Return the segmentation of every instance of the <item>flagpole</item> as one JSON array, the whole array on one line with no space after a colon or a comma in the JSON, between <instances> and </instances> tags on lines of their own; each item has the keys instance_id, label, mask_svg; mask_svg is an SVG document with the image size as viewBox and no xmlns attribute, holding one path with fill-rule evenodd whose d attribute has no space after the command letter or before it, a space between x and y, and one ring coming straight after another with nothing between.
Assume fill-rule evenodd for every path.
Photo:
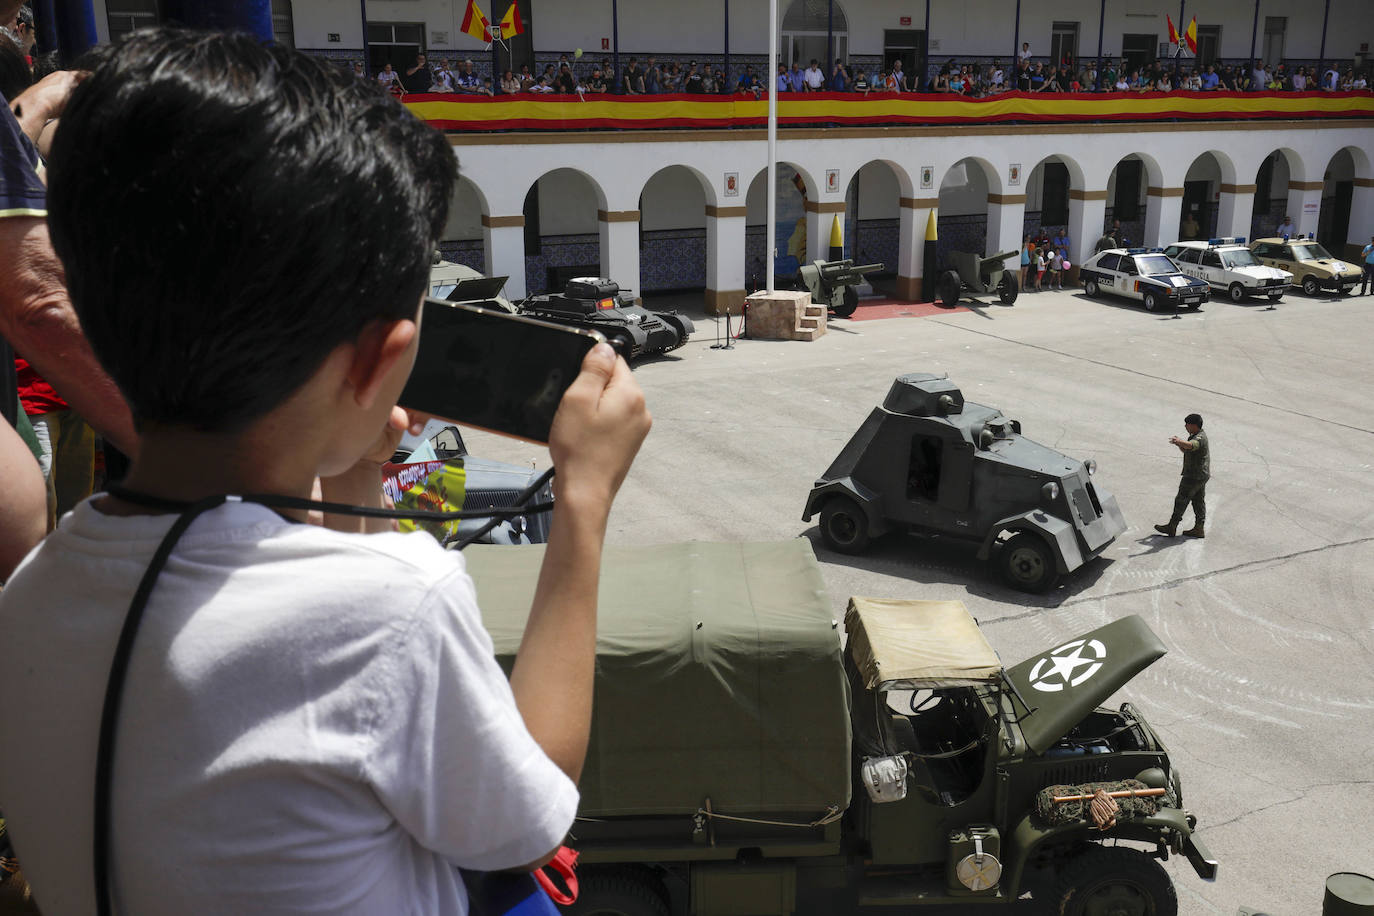
<instances>
[{"instance_id":1,"label":"flagpole","mask_svg":"<svg viewBox=\"0 0 1374 916\"><path fill-rule=\"evenodd\" d=\"M776 182L777 169L778 23L777 0L769 0L769 85L767 122L766 255L766 288L769 295L775 292L776 222L777 189Z\"/></svg>"}]
</instances>

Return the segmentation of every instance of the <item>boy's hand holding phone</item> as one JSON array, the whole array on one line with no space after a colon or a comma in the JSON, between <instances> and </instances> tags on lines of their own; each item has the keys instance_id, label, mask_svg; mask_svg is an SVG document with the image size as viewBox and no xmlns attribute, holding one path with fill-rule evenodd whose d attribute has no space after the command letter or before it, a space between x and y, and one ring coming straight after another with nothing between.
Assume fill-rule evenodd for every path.
<instances>
[{"instance_id":1,"label":"boy's hand holding phone","mask_svg":"<svg viewBox=\"0 0 1374 916\"><path fill-rule=\"evenodd\" d=\"M641 389L623 358L617 356L609 344L599 343L584 358L580 372L563 397L554 418L549 446L552 460L558 471L554 484L558 503L580 511L607 511L652 423Z\"/></svg>"}]
</instances>

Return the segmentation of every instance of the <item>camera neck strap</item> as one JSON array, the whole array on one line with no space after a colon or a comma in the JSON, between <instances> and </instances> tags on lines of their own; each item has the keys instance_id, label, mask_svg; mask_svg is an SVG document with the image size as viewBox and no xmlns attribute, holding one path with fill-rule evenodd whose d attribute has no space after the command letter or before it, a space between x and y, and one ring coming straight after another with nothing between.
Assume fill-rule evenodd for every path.
<instances>
[{"instance_id":1,"label":"camera neck strap","mask_svg":"<svg viewBox=\"0 0 1374 916\"><path fill-rule=\"evenodd\" d=\"M112 786L118 722L132 650L152 591L180 538L200 515L229 503L253 503L272 509L319 510L328 513L373 518L448 521L487 517L488 522L453 546L461 550L504 519L552 509L552 502L525 505L552 477L555 471L550 467L518 496L511 507L472 511L440 512L373 508L269 494L241 495L216 495L192 502L166 499L115 485L107 485L106 492L121 500L140 507L180 514L159 544L138 585L124 619L111 661L102 708L96 760L93 827L93 876L98 916L112 916L114 909L111 879Z\"/></svg>"}]
</instances>

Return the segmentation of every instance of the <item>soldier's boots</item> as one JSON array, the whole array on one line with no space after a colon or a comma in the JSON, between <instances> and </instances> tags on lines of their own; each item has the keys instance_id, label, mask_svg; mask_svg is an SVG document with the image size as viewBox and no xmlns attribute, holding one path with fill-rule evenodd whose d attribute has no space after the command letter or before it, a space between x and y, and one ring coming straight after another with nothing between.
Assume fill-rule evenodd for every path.
<instances>
[{"instance_id":1,"label":"soldier's boots","mask_svg":"<svg viewBox=\"0 0 1374 916\"><path fill-rule=\"evenodd\" d=\"M1201 539L1205 537L1204 523L1200 522L1196 522L1193 528L1182 532L1182 536Z\"/></svg>"},{"instance_id":2,"label":"soldier's boots","mask_svg":"<svg viewBox=\"0 0 1374 916\"><path fill-rule=\"evenodd\" d=\"M1172 537L1177 535L1177 522L1171 522L1165 525L1160 525L1158 524L1154 526L1155 530L1160 533Z\"/></svg>"}]
</instances>

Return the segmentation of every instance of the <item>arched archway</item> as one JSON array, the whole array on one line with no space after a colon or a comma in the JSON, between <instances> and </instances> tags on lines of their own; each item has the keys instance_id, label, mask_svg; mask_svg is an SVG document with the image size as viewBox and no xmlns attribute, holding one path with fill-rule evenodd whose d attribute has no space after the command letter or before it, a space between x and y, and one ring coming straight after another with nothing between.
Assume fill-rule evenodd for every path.
<instances>
[{"instance_id":1,"label":"arched archway","mask_svg":"<svg viewBox=\"0 0 1374 916\"><path fill-rule=\"evenodd\" d=\"M884 160L874 160L859 168L849 182L845 195L844 257L854 259L857 265L881 264L883 269L867 274L869 281L889 293L892 280L897 274L902 251L913 243L906 237L912 230L909 225L904 226L901 213L902 199L911 197L911 181L904 169L894 163Z\"/></svg>"},{"instance_id":2,"label":"arched archway","mask_svg":"<svg viewBox=\"0 0 1374 916\"><path fill-rule=\"evenodd\" d=\"M789 66L796 61L804 70L812 59L818 60L827 78L835 58L848 59L848 38L847 15L838 0L792 0L780 21L780 62Z\"/></svg>"},{"instance_id":3,"label":"arched archway","mask_svg":"<svg viewBox=\"0 0 1374 916\"><path fill-rule=\"evenodd\" d=\"M696 169L676 163L660 169L646 181L639 198L640 290L646 294L706 289L707 284L707 205L712 201L710 184Z\"/></svg>"},{"instance_id":4,"label":"arched archway","mask_svg":"<svg viewBox=\"0 0 1374 916\"><path fill-rule=\"evenodd\" d=\"M1154 159L1144 154L1131 153L1121 159L1112 170L1107 187L1107 204L1104 220L1104 233L1111 233L1119 246L1138 246L1146 244L1150 209L1161 207L1161 203L1149 197L1150 188L1162 188L1162 171ZM1169 226L1170 233L1176 227Z\"/></svg>"},{"instance_id":5,"label":"arched archway","mask_svg":"<svg viewBox=\"0 0 1374 916\"><path fill-rule=\"evenodd\" d=\"M1071 158L1062 154L1054 154L1043 159L1032 168L1025 178L1026 208L1023 225L1023 235L1035 236L1040 233L1054 230L1067 231L1070 224L1074 191L1082 192L1084 188L1084 176L1081 167Z\"/></svg>"},{"instance_id":6,"label":"arched archway","mask_svg":"<svg viewBox=\"0 0 1374 916\"><path fill-rule=\"evenodd\" d=\"M1212 238L1220 234L1219 228L1223 187L1235 188L1235 167L1228 155L1217 151L1207 151L1198 156L1190 165L1185 175L1183 201L1178 225L1173 227L1172 237L1162 238L1161 242L1170 243L1179 240L1192 240ZM1228 213L1227 224L1231 220Z\"/></svg>"},{"instance_id":7,"label":"arched archway","mask_svg":"<svg viewBox=\"0 0 1374 916\"><path fill-rule=\"evenodd\" d=\"M1261 238L1274 236L1277 228L1289 211L1290 183L1302 183L1306 177L1303 160L1293 149L1281 148L1273 151L1265 158L1257 172L1255 182L1256 187L1249 234L1249 238Z\"/></svg>"},{"instance_id":8,"label":"arched archway","mask_svg":"<svg viewBox=\"0 0 1374 916\"><path fill-rule=\"evenodd\" d=\"M526 196L523 209L525 238L526 285L528 293L561 292L567 280L577 276L602 274L603 253L598 215L607 207L604 191L591 176L580 170L564 167L545 172L532 185ZM624 284L633 289L638 283L637 276Z\"/></svg>"},{"instance_id":9,"label":"arched archway","mask_svg":"<svg viewBox=\"0 0 1374 916\"><path fill-rule=\"evenodd\" d=\"M1356 181L1369 176L1369 160L1367 154L1359 147L1345 147L1335 153L1323 173L1323 190L1316 233L1318 239L1334 256L1360 262L1358 256L1364 245L1370 242L1369 233L1363 232L1357 236L1351 234L1357 220L1352 220Z\"/></svg>"},{"instance_id":10,"label":"arched archway","mask_svg":"<svg viewBox=\"0 0 1374 916\"><path fill-rule=\"evenodd\" d=\"M791 279L807 255L806 202L818 196L818 188L809 173L792 163L779 161L777 165L776 238L771 246L767 238L767 170L763 169L751 180L746 193L746 267L747 289L763 289L766 277L766 259L770 248L777 252L774 269L777 279Z\"/></svg>"},{"instance_id":11,"label":"arched archway","mask_svg":"<svg viewBox=\"0 0 1374 916\"><path fill-rule=\"evenodd\" d=\"M488 249L487 240L489 229L482 218L491 216L486 197L471 179L460 175L454 185L450 198L448 220L440 236L438 247L444 260L465 265L481 272L488 273L491 267L487 253Z\"/></svg>"},{"instance_id":12,"label":"arched archway","mask_svg":"<svg viewBox=\"0 0 1374 916\"><path fill-rule=\"evenodd\" d=\"M976 157L968 157L957 162L946 171L940 182L937 227L937 256L941 269L950 264L949 253L955 251L971 252L983 255L996 246L990 218L989 195L1000 194L1001 186L995 169L986 161Z\"/></svg>"}]
</instances>

